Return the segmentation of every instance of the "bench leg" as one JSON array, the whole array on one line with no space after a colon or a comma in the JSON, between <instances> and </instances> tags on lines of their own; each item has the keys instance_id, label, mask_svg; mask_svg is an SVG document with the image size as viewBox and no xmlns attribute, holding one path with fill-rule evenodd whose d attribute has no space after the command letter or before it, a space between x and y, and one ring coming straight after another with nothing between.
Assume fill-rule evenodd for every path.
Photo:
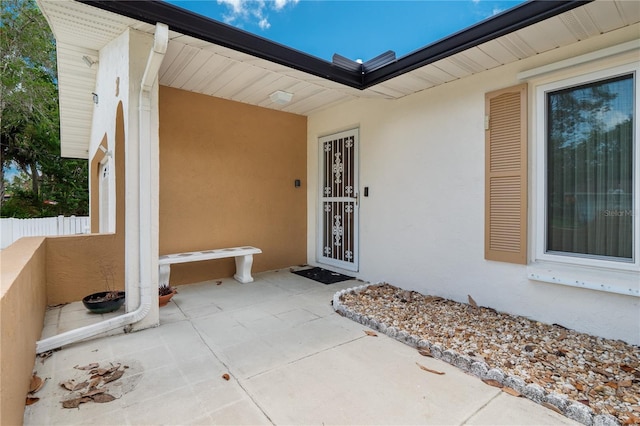
<instances>
[{"instance_id":1,"label":"bench leg","mask_svg":"<svg viewBox=\"0 0 640 426\"><path fill-rule=\"evenodd\" d=\"M234 276L235 279L241 283L249 283L255 281L251 275L251 269L253 261L253 254L248 255L240 256L235 257L236 269L236 273Z\"/></svg>"},{"instance_id":2,"label":"bench leg","mask_svg":"<svg viewBox=\"0 0 640 426\"><path fill-rule=\"evenodd\" d=\"M169 284L170 272L170 264L165 264L163 265L159 265L159 286L168 286Z\"/></svg>"}]
</instances>

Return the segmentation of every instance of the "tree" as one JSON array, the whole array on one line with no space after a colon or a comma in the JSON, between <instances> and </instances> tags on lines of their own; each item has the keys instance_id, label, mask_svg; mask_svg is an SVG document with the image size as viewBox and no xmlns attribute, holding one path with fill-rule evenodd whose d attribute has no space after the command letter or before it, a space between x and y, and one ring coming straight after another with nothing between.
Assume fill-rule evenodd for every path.
<instances>
[{"instance_id":1,"label":"tree","mask_svg":"<svg viewBox=\"0 0 640 426\"><path fill-rule=\"evenodd\" d=\"M2 0L0 15L0 161L2 165L0 176L0 207L4 200L4 166L13 161L29 178L31 190L19 192L21 197L31 196L34 204L42 207L42 201L55 196L56 205L70 207L73 214L88 214L88 184L86 160L68 160L60 158L59 125L55 41L46 21L33 0ZM73 200L62 199L66 196L81 198ZM46 214L48 209L40 208L41 214Z\"/></svg>"}]
</instances>

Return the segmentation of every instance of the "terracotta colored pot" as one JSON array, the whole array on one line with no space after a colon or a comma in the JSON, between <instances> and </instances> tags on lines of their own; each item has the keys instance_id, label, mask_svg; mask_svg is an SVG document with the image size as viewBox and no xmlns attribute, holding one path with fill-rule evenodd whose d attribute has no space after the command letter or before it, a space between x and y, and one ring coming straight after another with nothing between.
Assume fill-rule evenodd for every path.
<instances>
[{"instance_id":1,"label":"terracotta colored pot","mask_svg":"<svg viewBox=\"0 0 640 426\"><path fill-rule=\"evenodd\" d=\"M161 307L167 305L168 303L175 293L175 291L167 295L159 296L159 306Z\"/></svg>"}]
</instances>

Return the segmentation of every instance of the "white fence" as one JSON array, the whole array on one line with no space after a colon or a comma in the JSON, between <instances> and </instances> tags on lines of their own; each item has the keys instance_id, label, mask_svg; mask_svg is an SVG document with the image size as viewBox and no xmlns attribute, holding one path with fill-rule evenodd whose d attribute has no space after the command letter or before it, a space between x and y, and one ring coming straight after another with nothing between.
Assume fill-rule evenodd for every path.
<instances>
[{"instance_id":1,"label":"white fence","mask_svg":"<svg viewBox=\"0 0 640 426\"><path fill-rule=\"evenodd\" d=\"M4 249L20 238L30 236L49 236L62 235L85 234L90 232L90 221L89 217L69 217L59 216L57 217L20 219L12 218L0 218L0 249Z\"/></svg>"}]
</instances>

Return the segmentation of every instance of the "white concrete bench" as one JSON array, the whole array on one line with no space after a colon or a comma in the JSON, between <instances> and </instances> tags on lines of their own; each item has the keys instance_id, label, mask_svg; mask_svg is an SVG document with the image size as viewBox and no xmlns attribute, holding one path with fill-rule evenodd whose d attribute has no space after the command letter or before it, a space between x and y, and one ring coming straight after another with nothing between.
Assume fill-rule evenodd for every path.
<instances>
[{"instance_id":1,"label":"white concrete bench","mask_svg":"<svg viewBox=\"0 0 640 426\"><path fill-rule=\"evenodd\" d=\"M236 269L235 279L242 283L247 283L255 281L251 275L251 269L253 261L253 254L263 253L260 249L250 246L240 247L181 253L165 255L159 257L159 276L160 286L169 286L170 270L171 264L192 262L224 258L235 257Z\"/></svg>"}]
</instances>

